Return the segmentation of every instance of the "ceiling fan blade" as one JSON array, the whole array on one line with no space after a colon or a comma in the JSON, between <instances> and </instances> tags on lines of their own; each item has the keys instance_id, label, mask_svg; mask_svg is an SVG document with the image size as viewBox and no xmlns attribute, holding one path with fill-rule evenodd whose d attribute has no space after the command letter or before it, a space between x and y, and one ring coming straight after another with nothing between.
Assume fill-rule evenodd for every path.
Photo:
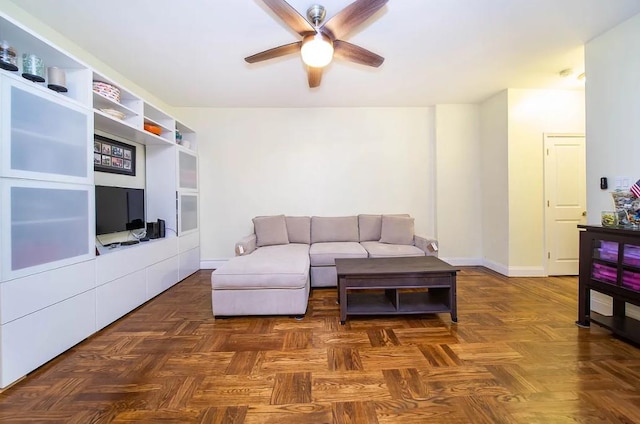
<instances>
[{"instance_id":1,"label":"ceiling fan blade","mask_svg":"<svg viewBox=\"0 0 640 424\"><path fill-rule=\"evenodd\" d=\"M323 68L311 67L307 66L308 79L309 87L312 88L318 87L320 85L323 71Z\"/></svg>"},{"instance_id":2,"label":"ceiling fan blade","mask_svg":"<svg viewBox=\"0 0 640 424\"><path fill-rule=\"evenodd\" d=\"M379 67L384 62L384 58L370 51L356 45L340 40L335 40L333 45L334 47L334 57L343 59L364 65L375 67Z\"/></svg>"},{"instance_id":3,"label":"ceiling fan blade","mask_svg":"<svg viewBox=\"0 0 640 424\"><path fill-rule=\"evenodd\" d=\"M300 14L290 5L285 0L263 0L264 3L286 24L297 33L304 36L304 35L315 32L314 27Z\"/></svg>"},{"instance_id":4,"label":"ceiling fan blade","mask_svg":"<svg viewBox=\"0 0 640 424\"><path fill-rule=\"evenodd\" d=\"M253 63L262 61L286 55L294 53L299 52L302 44L301 40L298 42L292 43L280 46L258 53L245 58L245 61L249 63Z\"/></svg>"},{"instance_id":5,"label":"ceiling fan blade","mask_svg":"<svg viewBox=\"0 0 640 424\"><path fill-rule=\"evenodd\" d=\"M333 40L341 38L352 30L366 20L386 4L389 0L356 0L337 14L324 24L322 28L329 33Z\"/></svg>"}]
</instances>

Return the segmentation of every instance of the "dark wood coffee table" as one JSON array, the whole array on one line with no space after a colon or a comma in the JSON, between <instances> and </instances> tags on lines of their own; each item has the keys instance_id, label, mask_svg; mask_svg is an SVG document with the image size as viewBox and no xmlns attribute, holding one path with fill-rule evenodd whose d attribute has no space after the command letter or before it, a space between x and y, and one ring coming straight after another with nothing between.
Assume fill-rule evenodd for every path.
<instances>
[{"instance_id":1,"label":"dark wood coffee table","mask_svg":"<svg viewBox=\"0 0 640 424\"><path fill-rule=\"evenodd\" d=\"M420 257L362 258L336 259L341 324L345 324L347 315L383 315L439 313L450 313L452 322L457 322L456 275L458 269L433 256L424 256Z\"/></svg>"}]
</instances>

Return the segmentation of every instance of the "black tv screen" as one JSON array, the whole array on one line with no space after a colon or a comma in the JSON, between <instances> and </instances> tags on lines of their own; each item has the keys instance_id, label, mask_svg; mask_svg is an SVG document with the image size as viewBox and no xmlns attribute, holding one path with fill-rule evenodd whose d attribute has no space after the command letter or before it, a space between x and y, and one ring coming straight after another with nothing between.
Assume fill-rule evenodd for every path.
<instances>
[{"instance_id":1,"label":"black tv screen","mask_svg":"<svg viewBox=\"0 0 640 424\"><path fill-rule=\"evenodd\" d=\"M145 228L144 190L142 189L105 186L95 186L96 235L98 235Z\"/></svg>"}]
</instances>

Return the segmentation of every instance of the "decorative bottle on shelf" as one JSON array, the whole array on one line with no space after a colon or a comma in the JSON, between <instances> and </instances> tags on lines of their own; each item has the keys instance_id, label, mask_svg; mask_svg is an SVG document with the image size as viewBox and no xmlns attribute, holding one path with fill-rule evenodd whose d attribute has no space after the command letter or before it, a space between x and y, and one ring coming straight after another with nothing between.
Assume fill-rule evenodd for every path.
<instances>
[{"instance_id":1,"label":"decorative bottle on shelf","mask_svg":"<svg viewBox=\"0 0 640 424\"><path fill-rule=\"evenodd\" d=\"M17 60L17 54L14 48L10 46L8 42L3 39L0 43L0 68L11 71L18 71Z\"/></svg>"}]
</instances>

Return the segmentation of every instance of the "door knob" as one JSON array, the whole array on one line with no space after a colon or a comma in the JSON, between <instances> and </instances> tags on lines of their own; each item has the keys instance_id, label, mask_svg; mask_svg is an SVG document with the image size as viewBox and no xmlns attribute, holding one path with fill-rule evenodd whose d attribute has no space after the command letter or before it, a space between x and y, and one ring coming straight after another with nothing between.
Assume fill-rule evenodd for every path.
<instances>
[{"instance_id":1,"label":"door knob","mask_svg":"<svg viewBox=\"0 0 640 424\"><path fill-rule=\"evenodd\" d=\"M587 216L587 211L583 211L582 214L582 216Z\"/></svg>"}]
</instances>

